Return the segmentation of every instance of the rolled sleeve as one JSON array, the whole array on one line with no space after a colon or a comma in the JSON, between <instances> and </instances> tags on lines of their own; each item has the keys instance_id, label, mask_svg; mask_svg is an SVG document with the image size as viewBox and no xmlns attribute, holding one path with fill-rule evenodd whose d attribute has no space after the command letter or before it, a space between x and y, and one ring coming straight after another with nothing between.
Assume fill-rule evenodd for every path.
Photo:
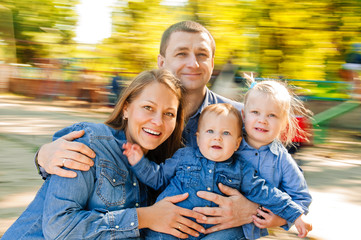
<instances>
[{"instance_id":1,"label":"rolled sleeve","mask_svg":"<svg viewBox=\"0 0 361 240\"><path fill-rule=\"evenodd\" d=\"M139 226L137 212L135 208L130 209L122 210L111 212L110 211L108 215L109 223L109 230L111 230L115 231L116 235L121 238L126 238L139 237L140 235L139 229L138 226Z\"/></svg>"}]
</instances>

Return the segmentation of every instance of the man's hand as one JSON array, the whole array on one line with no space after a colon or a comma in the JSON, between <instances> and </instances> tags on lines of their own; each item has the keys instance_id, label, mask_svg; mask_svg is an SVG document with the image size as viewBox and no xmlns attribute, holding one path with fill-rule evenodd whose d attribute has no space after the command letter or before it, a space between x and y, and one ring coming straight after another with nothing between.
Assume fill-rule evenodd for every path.
<instances>
[{"instance_id":1,"label":"man's hand","mask_svg":"<svg viewBox=\"0 0 361 240\"><path fill-rule=\"evenodd\" d=\"M220 191L229 197L225 197L214 193L203 191L199 191L197 194L199 197L215 203L219 206L217 207L197 207L192 209L207 216L207 220L196 220L201 223L212 224L217 224L206 230L206 234L221 230L240 226L252 222L252 215L255 215L257 213L257 209L259 205L250 201L243 196L238 190L228 187L222 184L218 184Z\"/></svg>"},{"instance_id":2,"label":"man's hand","mask_svg":"<svg viewBox=\"0 0 361 240\"><path fill-rule=\"evenodd\" d=\"M188 234L198 238L200 232L205 232L205 230L202 226L191 220L188 218L202 219L206 219L205 216L194 211L176 206L175 203L180 202L184 200L188 197L188 193L185 194L167 197L156 203L152 206L143 208L137 208L138 218L139 224L139 228L148 228L158 232L166 233L174 236L178 238L188 238Z\"/></svg>"},{"instance_id":3,"label":"man's hand","mask_svg":"<svg viewBox=\"0 0 361 240\"><path fill-rule=\"evenodd\" d=\"M75 131L68 134L50 143L43 145L40 149L38 153L38 164L44 168L48 174L54 174L58 175L62 177L74 178L77 174L75 172L63 169L64 166L72 169L84 171L88 171L94 163L91 158L95 158L95 153L87 146L81 143L77 142L71 142L75 139L79 138L84 135L84 131Z\"/></svg>"}]
</instances>

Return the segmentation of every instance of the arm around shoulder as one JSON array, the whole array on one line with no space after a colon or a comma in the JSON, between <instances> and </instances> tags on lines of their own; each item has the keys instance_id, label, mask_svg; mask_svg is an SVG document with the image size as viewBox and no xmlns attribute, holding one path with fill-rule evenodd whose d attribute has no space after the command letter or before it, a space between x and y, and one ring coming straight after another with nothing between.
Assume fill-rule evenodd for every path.
<instances>
[{"instance_id":1,"label":"arm around shoulder","mask_svg":"<svg viewBox=\"0 0 361 240\"><path fill-rule=\"evenodd\" d=\"M40 172L43 177L47 177L45 173L57 175L64 177L75 177L76 175L75 171L67 170L63 169L64 166L70 168L70 169L86 171L94 164L91 158L95 158L95 153L85 144L73 141L83 136L84 132L78 124L60 130L56 133L53 138L53 142L45 144L38 150L37 157L38 164L45 170L44 173Z\"/></svg>"}]
</instances>

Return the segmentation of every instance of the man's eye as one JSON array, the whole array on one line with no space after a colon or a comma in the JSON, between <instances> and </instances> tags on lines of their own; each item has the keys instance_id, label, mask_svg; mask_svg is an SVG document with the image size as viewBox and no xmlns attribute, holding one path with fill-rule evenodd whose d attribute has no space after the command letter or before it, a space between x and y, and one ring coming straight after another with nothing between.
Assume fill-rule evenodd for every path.
<instances>
[{"instance_id":1,"label":"man's eye","mask_svg":"<svg viewBox=\"0 0 361 240\"><path fill-rule=\"evenodd\" d=\"M205 132L209 133L211 133L215 132L211 129L210 129Z\"/></svg>"},{"instance_id":2,"label":"man's eye","mask_svg":"<svg viewBox=\"0 0 361 240\"><path fill-rule=\"evenodd\" d=\"M176 56L186 56L186 53L182 53L184 52L180 53L177 53Z\"/></svg>"}]
</instances>

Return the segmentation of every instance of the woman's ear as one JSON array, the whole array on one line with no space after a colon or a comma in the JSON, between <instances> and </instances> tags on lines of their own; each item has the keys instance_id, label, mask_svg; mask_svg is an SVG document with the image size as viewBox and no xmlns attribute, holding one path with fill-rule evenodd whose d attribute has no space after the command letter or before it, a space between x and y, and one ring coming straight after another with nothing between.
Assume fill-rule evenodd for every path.
<instances>
[{"instance_id":1,"label":"woman's ear","mask_svg":"<svg viewBox=\"0 0 361 240\"><path fill-rule=\"evenodd\" d=\"M128 111L127 110L128 104L129 103L125 102L123 108L123 118L126 119L128 118Z\"/></svg>"}]
</instances>

